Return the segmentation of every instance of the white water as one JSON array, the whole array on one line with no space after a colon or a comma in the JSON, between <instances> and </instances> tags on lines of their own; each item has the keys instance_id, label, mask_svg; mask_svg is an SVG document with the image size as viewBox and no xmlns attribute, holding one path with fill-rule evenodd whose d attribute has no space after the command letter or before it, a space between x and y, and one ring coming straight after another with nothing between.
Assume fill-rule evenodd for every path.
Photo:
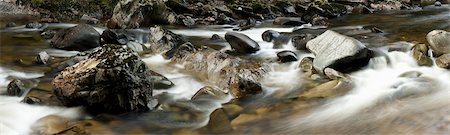
<instances>
[{"instance_id":1,"label":"white water","mask_svg":"<svg viewBox=\"0 0 450 135\"><path fill-rule=\"evenodd\" d=\"M6 92L6 87L9 83L11 81L6 78L11 77L21 78L24 79L35 78L43 76L43 74L39 73L29 73L16 71L1 67L0 68L0 94Z\"/></svg>"},{"instance_id":2,"label":"white water","mask_svg":"<svg viewBox=\"0 0 450 135\"><path fill-rule=\"evenodd\" d=\"M31 133L30 127L39 119L46 116L51 115L57 115L71 119L81 118L82 112L81 108L74 108L52 107L44 106L30 105L25 103L21 103L23 97L0 96L0 135L25 135ZM6 78L10 76L25 79L28 78L36 78L44 75L40 73L29 73L16 71L0 67L0 93L6 93L6 87L9 83L11 81Z\"/></svg>"},{"instance_id":3,"label":"white water","mask_svg":"<svg viewBox=\"0 0 450 135\"><path fill-rule=\"evenodd\" d=\"M425 112L435 112L441 109L446 110L450 110L450 71L436 67L418 67L414 59L409 54L401 52L389 52L388 55L392 64L388 65L385 60L377 60L368 67L377 67L359 71L350 75L356 86L344 96L329 101L306 115L297 115L284 120L284 127L277 127L281 132L288 133L304 132L309 128L314 129L328 127L335 127L339 129L339 127L352 128L343 126L343 125L356 127L360 124L381 123L379 125L392 123L392 119L396 118L415 117L423 117L415 115ZM417 71L422 73L422 77L412 78L398 77L402 74L409 71ZM435 128L437 122L429 121L418 121L414 124L422 124L423 127L412 127L415 128ZM444 125L441 129L425 131L424 134L446 132L450 131L450 125ZM442 116L435 114L438 116L426 116L437 120L441 117L449 117L449 113ZM383 127L387 130L397 129L395 127ZM330 133L329 131L319 132L320 133ZM415 129L408 132L413 134ZM450 122L448 118L445 122ZM353 129L357 131L363 129ZM333 132L338 134L340 132Z\"/></svg>"}]
</instances>

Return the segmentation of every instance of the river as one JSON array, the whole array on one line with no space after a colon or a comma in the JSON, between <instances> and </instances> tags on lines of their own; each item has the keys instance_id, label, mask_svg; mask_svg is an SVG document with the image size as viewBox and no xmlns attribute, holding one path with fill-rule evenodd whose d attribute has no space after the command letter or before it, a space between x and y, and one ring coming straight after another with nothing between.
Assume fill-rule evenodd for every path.
<instances>
[{"instance_id":1,"label":"river","mask_svg":"<svg viewBox=\"0 0 450 135\"><path fill-rule=\"evenodd\" d=\"M366 15L351 15L331 20L334 29L346 31L348 35L359 39L369 47L378 49L387 54L387 57L377 57L372 59L367 67L359 71L349 74L354 86L347 92L341 96L309 100L293 98L292 94L300 92L311 87L314 83L304 77L296 62L282 64L272 63L272 71L268 73L262 81L263 95L253 99L249 99L239 104L245 108L244 113L229 123L234 129L225 133L250 134L265 134L269 133L290 134L393 134L397 133L408 134L445 134L450 132L450 71L433 66L429 67L419 66L411 56L411 51L388 51L387 46L410 45L414 42L426 43L425 37L428 32L435 29L440 29L450 31L450 5L439 7L430 6L423 9L418 9L375 13ZM168 95L174 100L184 100L181 104L197 109L178 112L176 111L162 112L158 111L135 115L127 115L119 116L124 122L118 126L107 125L107 129L122 134L137 128L144 132L159 133L178 133L183 134L199 132L204 133L213 133L201 127L208 124L209 115L216 109L234 102L230 97L217 101L188 102L188 100L202 87L211 84L196 78L190 73L185 72L183 65L174 64L164 58L159 54L154 55L144 55L142 59L153 70L165 76L170 80L174 82L176 86L166 90L154 91L156 95ZM51 69L30 64L36 54L42 51L47 51L51 56L66 57L74 55L79 52L51 49L47 41L41 38L38 30L27 31L19 26L18 28L0 30L0 93L5 93L7 85L12 78L28 79L41 77ZM28 134L34 130L36 120L49 115L57 115L75 120L80 119L93 119L90 115L83 113L82 108L72 108L31 105L19 102L25 97L18 97L0 96L0 132L8 134ZM299 59L312 55L295 49L290 42L279 49L272 49L274 44L262 41L261 34L267 30L275 30L281 32L292 32L295 28L283 28L271 26L270 21L249 30L239 32L248 36L260 44L262 50L249 57L265 59L276 58L276 53L283 50L290 50L295 52L299 55ZM199 43L215 34L223 37L227 31L232 31L231 26L209 26L192 28L177 28L167 27L175 33L186 36L194 43ZM364 36L354 33L366 26L376 26L385 32L381 34ZM48 28L53 29L64 28L74 26L73 24L49 24ZM406 77L401 75L415 70L421 76L413 77ZM193 114L189 118L180 120L184 114ZM103 27L96 27L99 32L104 31ZM146 29L138 30L145 34ZM183 129L192 129L187 132Z\"/></svg>"}]
</instances>

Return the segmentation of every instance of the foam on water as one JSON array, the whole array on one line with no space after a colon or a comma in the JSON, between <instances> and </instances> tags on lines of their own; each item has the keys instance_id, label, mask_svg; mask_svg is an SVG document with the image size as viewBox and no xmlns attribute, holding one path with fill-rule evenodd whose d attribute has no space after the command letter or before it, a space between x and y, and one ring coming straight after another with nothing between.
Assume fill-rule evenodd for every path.
<instances>
[{"instance_id":1,"label":"foam on water","mask_svg":"<svg viewBox=\"0 0 450 135\"><path fill-rule=\"evenodd\" d=\"M143 61L146 62L150 69L151 69L156 72L161 74L166 77L170 80L176 85L166 90L156 90L154 91L154 95L158 95L164 92L167 92L175 96L176 99L189 99L201 88L205 86L204 84L197 80L193 77L182 72L183 70L183 66L179 65L171 65L169 60L164 59L162 55L160 54L156 54L158 55L149 56L145 56L148 58L144 58Z\"/></svg>"},{"instance_id":2,"label":"foam on water","mask_svg":"<svg viewBox=\"0 0 450 135\"><path fill-rule=\"evenodd\" d=\"M408 53L398 52L389 52L388 54L391 64L387 64L386 60L378 60L371 63L370 67L377 67L375 68L362 70L352 74L351 77L356 87L343 96L329 101L324 105L318 108L306 115L290 117L287 121L287 127L279 127L285 131L292 133L298 131L298 127L302 127L301 129L306 130L309 128L317 128L326 125L338 126L339 124L343 125L351 119L360 116L364 114L370 117L350 122L357 123L371 122L383 120L389 117L400 117L405 115L429 111L444 108L450 109L450 71L436 67L423 67L417 66L416 62ZM383 110L367 111L377 107L387 105L388 106L403 100L399 107ZM422 73L421 77L411 78L399 76L407 71L417 71Z\"/></svg>"},{"instance_id":3,"label":"foam on water","mask_svg":"<svg viewBox=\"0 0 450 135\"><path fill-rule=\"evenodd\" d=\"M35 78L43 76L43 74L39 73L31 73L16 71L5 68L0 66L0 93L4 93L6 91L6 87L9 83L11 81L6 78L10 77L14 77L26 79L31 78Z\"/></svg>"}]
</instances>

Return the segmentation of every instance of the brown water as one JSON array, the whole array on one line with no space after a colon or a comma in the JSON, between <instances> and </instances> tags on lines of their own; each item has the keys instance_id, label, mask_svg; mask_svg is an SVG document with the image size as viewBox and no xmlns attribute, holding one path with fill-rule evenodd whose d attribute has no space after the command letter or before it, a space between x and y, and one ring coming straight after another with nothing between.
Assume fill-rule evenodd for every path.
<instances>
[{"instance_id":1,"label":"brown water","mask_svg":"<svg viewBox=\"0 0 450 135\"><path fill-rule=\"evenodd\" d=\"M213 113L210 123L206 126L209 115L220 103L209 101L194 101L185 100L166 106L167 110L147 113L134 113L117 116L97 116L96 120L103 121L102 126L92 127L98 130L117 132L121 134L130 133L130 134L143 132L156 134L161 133L186 134L207 133L267 134L271 133L294 134L373 134L394 133L441 134L450 132L450 81L450 72L433 67L418 67L407 53L390 52L389 57L393 59L395 64L373 63L369 66L384 68L366 69L351 75L355 82L355 87L345 94L310 98L300 97L299 94L320 84L325 81L314 81L304 77L297 67L298 62L291 64L272 64L274 71L268 74L263 83L264 89L271 92L246 99L234 100L222 105L227 109ZM420 10L414 10L385 12L366 15L353 15L331 20L333 26L339 28L346 27L353 29L362 26L375 26L382 29L385 33L374 39L364 43L375 46L386 45L393 42L404 41L426 43L425 36L429 31L436 29L450 30L450 6L442 7L431 7ZM74 54L70 52L59 52L50 47L48 41L41 39L39 31L25 32L8 32L2 31L0 35L0 67L25 72L43 73L49 71L51 67L44 67L33 64L32 61L39 51L47 51L51 54ZM167 78L177 80L176 84L181 85L177 90L189 89L193 93L204 84L188 74L182 73L182 69L175 68L176 66L164 63L157 66L150 66L167 76L178 76ZM216 33L222 36L225 31L221 28L200 27L195 29L183 29L177 28L176 32L186 34L194 43L198 43ZM407 71L419 71L429 78L433 78L430 82L434 88L424 81L411 79L399 78L398 75ZM244 32L252 38L259 41L260 36L265 29L259 28ZM418 88L423 89L424 85L429 90L434 92L425 94L407 89ZM275 51L269 48L264 49L266 43L261 42L264 51L271 57ZM411 91L413 96L400 96ZM156 60L149 60L149 65L153 65ZM277 29L290 31L291 28ZM153 59L144 55L144 59Z\"/></svg>"}]
</instances>

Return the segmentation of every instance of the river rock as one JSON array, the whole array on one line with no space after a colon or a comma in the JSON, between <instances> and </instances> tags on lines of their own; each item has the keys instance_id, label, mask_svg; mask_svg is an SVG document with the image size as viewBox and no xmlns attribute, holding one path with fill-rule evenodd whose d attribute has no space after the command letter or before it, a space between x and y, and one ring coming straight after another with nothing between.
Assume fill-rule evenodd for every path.
<instances>
[{"instance_id":1,"label":"river rock","mask_svg":"<svg viewBox=\"0 0 450 135\"><path fill-rule=\"evenodd\" d=\"M45 39L52 39L56 33L57 32L52 30L48 30L46 31L45 31L41 33L41 37Z\"/></svg>"},{"instance_id":2,"label":"river rock","mask_svg":"<svg viewBox=\"0 0 450 135\"><path fill-rule=\"evenodd\" d=\"M433 52L438 56L443 54L450 53L450 32L449 32L442 30L434 30L430 32L429 32L426 37L431 49L433 49Z\"/></svg>"},{"instance_id":3,"label":"river rock","mask_svg":"<svg viewBox=\"0 0 450 135\"><path fill-rule=\"evenodd\" d=\"M296 61L298 60L297 56L294 52L287 50L283 51L282 51L278 53L277 52L278 61L279 61L283 63L291 62Z\"/></svg>"},{"instance_id":4,"label":"river rock","mask_svg":"<svg viewBox=\"0 0 450 135\"><path fill-rule=\"evenodd\" d=\"M50 57L47 52L43 51L41 52L39 52L38 56L35 57L34 62L34 63L38 64L42 64L45 65L49 62L50 58Z\"/></svg>"},{"instance_id":5,"label":"river rock","mask_svg":"<svg viewBox=\"0 0 450 135\"><path fill-rule=\"evenodd\" d=\"M127 44L129 40L127 36L123 33L118 32L110 29L105 29L107 30L104 30L100 37L102 38L104 44L114 44L123 45Z\"/></svg>"},{"instance_id":6,"label":"river rock","mask_svg":"<svg viewBox=\"0 0 450 135\"><path fill-rule=\"evenodd\" d=\"M190 72L202 80L210 82L215 85L226 93L231 92L236 98L240 98L253 95L262 92L259 82L268 71L270 71L270 65L256 61L252 61L229 55L223 52L217 51L213 49L209 48L196 49L191 46L180 46L172 61L184 65L186 71Z\"/></svg>"},{"instance_id":7,"label":"river rock","mask_svg":"<svg viewBox=\"0 0 450 135\"><path fill-rule=\"evenodd\" d=\"M323 73L323 70L328 67L344 73L353 71L367 65L369 61L372 56L372 51L367 48L359 41L351 37L345 36L331 30L329 30L324 33L313 39L307 42L307 47L316 57L313 62L313 66L318 72Z\"/></svg>"},{"instance_id":8,"label":"river rock","mask_svg":"<svg viewBox=\"0 0 450 135\"><path fill-rule=\"evenodd\" d=\"M173 87L175 84L167 78L164 76L156 72L149 70L151 78L153 79L154 85L153 83L154 87L152 88L157 89L167 89Z\"/></svg>"},{"instance_id":9,"label":"river rock","mask_svg":"<svg viewBox=\"0 0 450 135\"><path fill-rule=\"evenodd\" d=\"M412 52L413 58L417 60L418 65L423 66L431 66L433 65L433 61L432 60L428 54L428 46L427 46L424 44L417 44L412 48Z\"/></svg>"},{"instance_id":10,"label":"river rock","mask_svg":"<svg viewBox=\"0 0 450 135\"><path fill-rule=\"evenodd\" d=\"M352 87L353 86L350 82L339 80L334 80L327 82L313 88L300 93L299 97L302 98L310 99L313 98L326 98L339 96L344 94L349 91Z\"/></svg>"},{"instance_id":11,"label":"river rock","mask_svg":"<svg viewBox=\"0 0 450 135\"><path fill-rule=\"evenodd\" d=\"M152 93L153 82L148 68L144 62L139 59L139 57L130 50L116 45L106 45L97 49L88 55L88 58L71 67L67 68L54 78L52 82L54 93L61 102L66 106L85 106L91 113L105 113L118 114L138 110L148 110L147 104L150 100Z\"/></svg>"},{"instance_id":12,"label":"river rock","mask_svg":"<svg viewBox=\"0 0 450 135\"><path fill-rule=\"evenodd\" d=\"M91 49L100 46L100 35L92 26L85 24L80 24L76 26L71 28L66 29L57 33L52 39L50 45L55 48L67 50L72 50L83 51Z\"/></svg>"},{"instance_id":13,"label":"river rock","mask_svg":"<svg viewBox=\"0 0 450 135\"><path fill-rule=\"evenodd\" d=\"M37 22L31 22L33 23L29 23L25 25L25 28L36 29L37 29L41 28L45 25Z\"/></svg>"},{"instance_id":14,"label":"river rock","mask_svg":"<svg viewBox=\"0 0 450 135\"><path fill-rule=\"evenodd\" d=\"M235 51L241 54L249 54L254 53L260 50L260 48L259 44L247 36L243 34L234 32L228 32L225 34L225 38L226 40L231 46Z\"/></svg>"},{"instance_id":15,"label":"river rock","mask_svg":"<svg viewBox=\"0 0 450 135\"><path fill-rule=\"evenodd\" d=\"M276 25L294 26L299 26L303 24L305 24L305 22L300 18L302 17L278 17L274 20L273 24Z\"/></svg>"},{"instance_id":16,"label":"river rock","mask_svg":"<svg viewBox=\"0 0 450 135\"><path fill-rule=\"evenodd\" d=\"M296 49L299 50L307 50L306 46L307 42L315 38L317 36L315 36L311 34L300 34L300 35L293 37L291 41Z\"/></svg>"},{"instance_id":17,"label":"river rock","mask_svg":"<svg viewBox=\"0 0 450 135\"><path fill-rule=\"evenodd\" d=\"M22 96L25 92L28 89L26 89L24 84L21 80L15 79L13 80L8 84L7 89L7 95L12 96Z\"/></svg>"},{"instance_id":18,"label":"river rock","mask_svg":"<svg viewBox=\"0 0 450 135\"><path fill-rule=\"evenodd\" d=\"M256 26L256 20L253 18L249 18L244 21L241 21L239 24L239 31L247 30Z\"/></svg>"},{"instance_id":19,"label":"river rock","mask_svg":"<svg viewBox=\"0 0 450 135\"><path fill-rule=\"evenodd\" d=\"M154 53L163 53L165 52L166 57L171 58L175 50L179 47L186 42L183 37L174 33L170 31L157 26L158 27L151 27L150 29L149 40L147 44L147 48L151 48L149 49Z\"/></svg>"},{"instance_id":20,"label":"river rock","mask_svg":"<svg viewBox=\"0 0 450 135\"><path fill-rule=\"evenodd\" d=\"M450 54L445 54L441 56L436 59L436 65L439 67L447 69L450 69Z\"/></svg>"},{"instance_id":21,"label":"river rock","mask_svg":"<svg viewBox=\"0 0 450 135\"><path fill-rule=\"evenodd\" d=\"M273 42L272 41L280 36L280 33L276 31L272 30L268 30L264 32L263 31L262 37L263 41L269 42Z\"/></svg>"},{"instance_id":22,"label":"river rock","mask_svg":"<svg viewBox=\"0 0 450 135\"><path fill-rule=\"evenodd\" d=\"M209 100L214 99L219 100L224 98L225 96L226 98L227 93L224 92L224 91L214 87L209 86L205 86L195 93L193 97L192 96L191 100L205 99Z\"/></svg>"},{"instance_id":23,"label":"river rock","mask_svg":"<svg viewBox=\"0 0 450 135\"><path fill-rule=\"evenodd\" d=\"M176 15L164 4L164 0L121 0L115 7L113 12L113 16L109 20L107 24L108 28L136 28L144 26L150 26L153 24L174 24L176 21Z\"/></svg>"},{"instance_id":24,"label":"river rock","mask_svg":"<svg viewBox=\"0 0 450 135\"><path fill-rule=\"evenodd\" d=\"M82 17L80 18L80 22L88 24L96 24L100 21L99 20L86 14L82 15Z\"/></svg>"},{"instance_id":25,"label":"river rock","mask_svg":"<svg viewBox=\"0 0 450 135\"><path fill-rule=\"evenodd\" d=\"M32 134L48 135L53 134L57 134L62 131L68 128L69 121L70 119L56 115L49 115L39 119L31 126Z\"/></svg>"}]
</instances>

